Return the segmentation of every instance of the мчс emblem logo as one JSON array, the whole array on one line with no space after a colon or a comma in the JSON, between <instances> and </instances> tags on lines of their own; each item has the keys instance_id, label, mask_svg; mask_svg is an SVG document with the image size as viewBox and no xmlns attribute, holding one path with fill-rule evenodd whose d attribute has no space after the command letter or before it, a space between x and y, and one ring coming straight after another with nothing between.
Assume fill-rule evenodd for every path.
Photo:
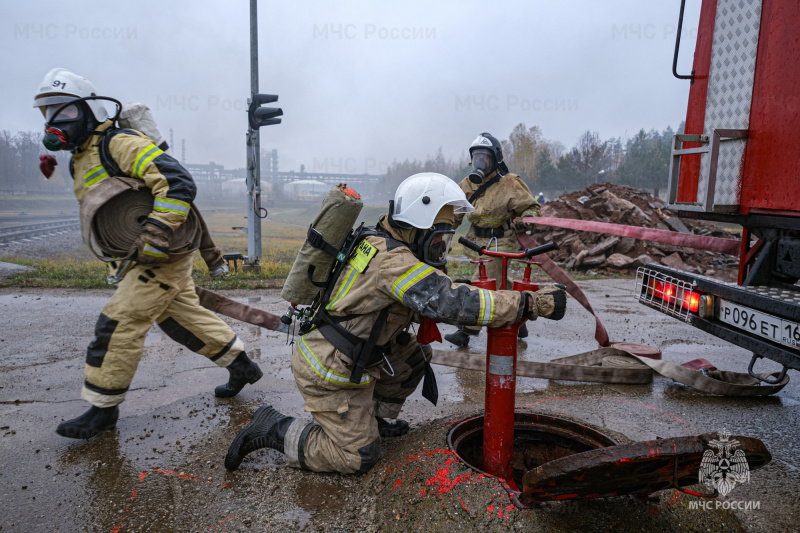
<instances>
[{"instance_id":1,"label":"\u043c\u0447\u0441 emblem logo","mask_svg":"<svg viewBox=\"0 0 800 533\"><path fill-rule=\"evenodd\" d=\"M708 443L718 451L706 450L703 456L699 472L699 482L710 489L716 489L721 495L726 496L736 485L749 482L750 478L749 466L743 450L733 450L740 445L739 441L730 439L730 433L725 428L719 436L719 440L712 440Z\"/></svg>"}]
</instances>

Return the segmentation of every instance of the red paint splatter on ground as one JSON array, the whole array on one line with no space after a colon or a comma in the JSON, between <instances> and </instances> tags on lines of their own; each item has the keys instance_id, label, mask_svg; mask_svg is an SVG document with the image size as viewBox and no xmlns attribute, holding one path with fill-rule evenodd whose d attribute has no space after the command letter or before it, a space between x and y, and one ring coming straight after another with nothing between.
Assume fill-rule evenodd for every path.
<instances>
[{"instance_id":1,"label":"red paint splatter on ground","mask_svg":"<svg viewBox=\"0 0 800 533\"><path fill-rule=\"evenodd\" d=\"M427 485L438 485L438 492L441 494L448 492L454 488L457 484L467 480L473 476L472 472L465 473L460 475L454 479L449 479L450 469L446 468L437 468L437 474L424 483Z\"/></svg>"},{"instance_id":2,"label":"red paint splatter on ground","mask_svg":"<svg viewBox=\"0 0 800 533\"><path fill-rule=\"evenodd\" d=\"M159 468L155 468L153 471L164 476L169 477L176 477L180 479L191 480L197 479L196 475L187 474L183 472L177 472L173 470L166 470Z\"/></svg>"},{"instance_id":3,"label":"red paint splatter on ground","mask_svg":"<svg viewBox=\"0 0 800 533\"><path fill-rule=\"evenodd\" d=\"M424 498L426 493L426 489L422 488L424 489L421 490L420 497Z\"/></svg>"},{"instance_id":4,"label":"red paint splatter on ground","mask_svg":"<svg viewBox=\"0 0 800 533\"><path fill-rule=\"evenodd\" d=\"M402 481L401 479L396 479L395 484L392 490L394 491L400 485Z\"/></svg>"},{"instance_id":5,"label":"red paint splatter on ground","mask_svg":"<svg viewBox=\"0 0 800 533\"><path fill-rule=\"evenodd\" d=\"M124 510L124 514L125 513L123 517L117 526L113 529L111 533L119 533L124 522L127 518L127 514L130 510L130 506ZM138 479L140 483L143 482L146 476L147 472L146 471L139 474ZM134 490L130 500L132 505L135 498L138 493L138 490Z\"/></svg>"},{"instance_id":6,"label":"red paint splatter on ground","mask_svg":"<svg viewBox=\"0 0 800 533\"><path fill-rule=\"evenodd\" d=\"M674 493L673 497L667 502L667 505L673 505L678 501L680 494L681 493L677 490L675 490Z\"/></svg>"},{"instance_id":7,"label":"red paint splatter on ground","mask_svg":"<svg viewBox=\"0 0 800 533\"><path fill-rule=\"evenodd\" d=\"M196 475L188 474L181 472L177 472L173 470L166 470L159 468L154 468L152 472L162 475L166 477L173 477L185 480L202 481ZM217 482L216 484L226 488L230 486L231 483L226 481L227 482ZM210 480L205 483L212 483Z\"/></svg>"},{"instance_id":8,"label":"red paint splatter on ground","mask_svg":"<svg viewBox=\"0 0 800 533\"><path fill-rule=\"evenodd\" d=\"M469 509L468 509L463 500L460 496L459 498L459 502L460 500L461 505L466 512L469 513L470 513Z\"/></svg>"}]
</instances>

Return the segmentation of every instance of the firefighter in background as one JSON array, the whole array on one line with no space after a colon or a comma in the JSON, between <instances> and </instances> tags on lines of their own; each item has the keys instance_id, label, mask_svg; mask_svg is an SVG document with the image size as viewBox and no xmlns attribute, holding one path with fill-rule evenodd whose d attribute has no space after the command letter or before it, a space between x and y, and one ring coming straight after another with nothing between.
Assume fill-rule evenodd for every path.
<instances>
[{"instance_id":1,"label":"firefighter in background","mask_svg":"<svg viewBox=\"0 0 800 533\"><path fill-rule=\"evenodd\" d=\"M539 205L539 206L543 206L546 202L546 200L543 192L539 192L534 199Z\"/></svg>"},{"instance_id":2,"label":"firefighter in background","mask_svg":"<svg viewBox=\"0 0 800 533\"><path fill-rule=\"evenodd\" d=\"M155 321L170 338L229 370L229 382L214 389L217 397L233 397L248 383L254 383L263 375L259 367L246 356L243 344L225 322L200 305L191 276L192 254L174 262L168 262L169 237L187 218L196 190L192 177L181 165L140 132L115 128L93 85L87 80L65 69L56 68L50 71L39 85L34 104L46 118L44 145L50 150L69 150L72 154L70 165L76 197L80 203L92 187L109 176L108 170L102 166L99 151L100 141L106 136L111 158L121 172L127 176L139 179L151 190L155 199L153 209L131 253L137 263L125 276L97 320L94 338L88 346L81 398L92 405L82 416L61 423L56 430L62 437L89 438L102 431L115 428L118 417L118 405L123 402L142 354L146 333ZM220 254L219 260L210 265L211 274L223 274L226 265ZM43 171L47 176L52 170L43 159Z\"/></svg>"},{"instance_id":3,"label":"firefighter in background","mask_svg":"<svg viewBox=\"0 0 800 533\"><path fill-rule=\"evenodd\" d=\"M509 325L526 317L532 320L539 316L561 319L567 302L563 291L552 286L537 292L490 291L452 282L440 269L445 266L456 216L473 210L462 191L454 181L440 174L424 173L409 177L398 187L388 215L382 216L376 228L354 250L334 286L329 301L318 309L317 328L300 337L293 350L292 367L296 382L305 402L305 410L313 415L314 422L285 416L270 406L259 407L250 422L234 439L225 458L226 469L236 470L246 455L261 448L272 448L286 454L289 465L318 472L364 473L380 459L380 438L406 434L409 423L396 419L406 399L424 378L423 395L436 404L435 380L430 364L432 350L428 344L421 344L409 329L416 314L438 322L495 327ZM355 348L366 346L363 352Z\"/></svg>"},{"instance_id":4,"label":"firefighter in background","mask_svg":"<svg viewBox=\"0 0 800 533\"><path fill-rule=\"evenodd\" d=\"M503 252L518 252L520 247L515 234L534 228L530 224L523 222L521 218L539 216L540 207L527 186L518 175L509 172L503 158L501 145L495 137L487 133L482 133L473 142L469 149L471 160L471 173L459 185L475 210L465 215L471 224L466 238L487 248ZM467 346L471 337L479 334L481 327L463 326L456 331L444 336L445 340L461 347ZM494 259L486 265L487 277L496 279L498 290L501 285L502 261ZM529 335L525 324L519 330L519 339ZM464 248L470 260L478 257L474 251ZM456 215L455 228L463 221L464 214ZM477 279L478 268L473 279ZM507 280L506 287L511 286Z\"/></svg>"}]
</instances>

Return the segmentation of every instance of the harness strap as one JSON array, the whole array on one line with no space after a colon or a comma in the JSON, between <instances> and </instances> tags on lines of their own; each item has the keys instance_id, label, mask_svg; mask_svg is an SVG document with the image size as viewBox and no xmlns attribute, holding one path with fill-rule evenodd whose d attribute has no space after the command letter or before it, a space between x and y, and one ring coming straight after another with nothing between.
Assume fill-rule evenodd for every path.
<instances>
[{"instance_id":1,"label":"harness strap","mask_svg":"<svg viewBox=\"0 0 800 533\"><path fill-rule=\"evenodd\" d=\"M503 177L498 170L497 174L491 179L479 187L469 198L470 203L474 205L475 202L485 193L488 188L499 181Z\"/></svg>"},{"instance_id":2,"label":"harness strap","mask_svg":"<svg viewBox=\"0 0 800 533\"><path fill-rule=\"evenodd\" d=\"M388 316L389 307L382 310L374 324L367 341L353 334L343 327L340 323L362 315L350 315L343 317L331 317L322 307L318 312L316 317L319 321L318 329L325 339L332 344L335 348L349 357L353 362L354 367L350 379L352 383L359 383L365 369L381 361L376 355L382 354L383 350L376 351L376 343Z\"/></svg>"},{"instance_id":3,"label":"harness strap","mask_svg":"<svg viewBox=\"0 0 800 533\"><path fill-rule=\"evenodd\" d=\"M367 342L358 357L354 362L354 369L350 379L351 383L359 383L365 368L369 365L373 363L374 354L373 354L377 341L379 335L383 328L388 316L389 308L385 307L380 313L373 327Z\"/></svg>"},{"instance_id":4,"label":"harness strap","mask_svg":"<svg viewBox=\"0 0 800 533\"><path fill-rule=\"evenodd\" d=\"M321 233L311 226L310 225L307 234L307 241L311 246L324 252L332 257L339 259L340 251L325 240Z\"/></svg>"}]
</instances>

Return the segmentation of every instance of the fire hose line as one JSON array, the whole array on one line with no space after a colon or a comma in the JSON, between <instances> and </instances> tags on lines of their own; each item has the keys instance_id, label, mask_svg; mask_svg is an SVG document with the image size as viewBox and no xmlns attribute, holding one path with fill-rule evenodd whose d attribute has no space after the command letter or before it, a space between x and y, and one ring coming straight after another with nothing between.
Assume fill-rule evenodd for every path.
<instances>
[{"instance_id":1,"label":"fire hose line","mask_svg":"<svg viewBox=\"0 0 800 533\"><path fill-rule=\"evenodd\" d=\"M623 384L646 384L652 381L654 372L702 392L716 395L731 396L763 396L777 393L790 381L787 375L776 385L764 385L748 374L725 371L718 371L719 379L708 376L700 372L672 362L639 357L618 348L601 348L595 350L571 356L551 360L545 363L517 360L516 376L559 380ZM431 363L460 368L475 370L485 370L485 355L465 353L434 349ZM778 372L761 377L777 377Z\"/></svg>"},{"instance_id":2,"label":"fire hose line","mask_svg":"<svg viewBox=\"0 0 800 533\"><path fill-rule=\"evenodd\" d=\"M546 217L524 217L524 221L531 224L607 234L680 246L706 251L722 253L734 256L738 256L741 243L737 240L675 232L667 230L648 228L601 222L582 220Z\"/></svg>"}]
</instances>

